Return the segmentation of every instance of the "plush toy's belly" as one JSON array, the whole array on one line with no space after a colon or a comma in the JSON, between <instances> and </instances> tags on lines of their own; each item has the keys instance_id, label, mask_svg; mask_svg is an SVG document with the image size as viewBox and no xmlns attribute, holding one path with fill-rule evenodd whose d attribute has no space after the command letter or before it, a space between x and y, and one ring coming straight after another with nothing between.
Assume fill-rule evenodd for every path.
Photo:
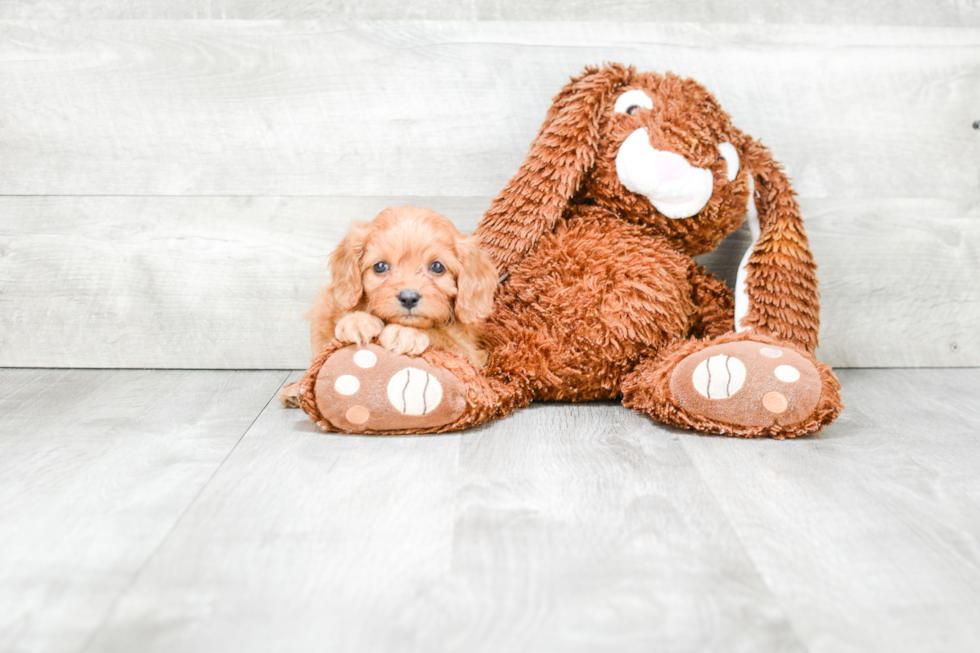
<instances>
[{"instance_id":1,"label":"plush toy's belly","mask_svg":"<svg viewBox=\"0 0 980 653\"><path fill-rule=\"evenodd\" d=\"M499 295L487 331L491 354L487 373L514 383L526 384L536 399L586 400L618 397L622 377L642 359L653 355L666 344L689 335L693 305L690 277L693 261L635 225L586 208L587 213L561 222L554 231L543 237L525 259L512 270Z\"/></svg>"}]
</instances>

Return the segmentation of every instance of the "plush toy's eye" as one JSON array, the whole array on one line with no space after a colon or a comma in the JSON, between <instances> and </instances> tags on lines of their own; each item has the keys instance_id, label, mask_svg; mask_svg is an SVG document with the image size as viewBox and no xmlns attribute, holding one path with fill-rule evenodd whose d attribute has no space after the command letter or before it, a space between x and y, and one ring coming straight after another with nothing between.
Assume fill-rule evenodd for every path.
<instances>
[{"instance_id":1,"label":"plush toy's eye","mask_svg":"<svg viewBox=\"0 0 980 653\"><path fill-rule=\"evenodd\" d=\"M443 264L438 261L432 262L429 267L429 270L433 273L437 275L443 274L445 272L445 268Z\"/></svg>"},{"instance_id":2,"label":"plush toy's eye","mask_svg":"<svg viewBox=\"0 0 980 653\"><path fill-rule=\"evenodd\" d=\"M636 110L644 108L649 109L653 109L653 103L650 97L643 91L638 89L634 89L625 92L617 98L614 107L615 113L624 113L632 116Z\"/></svg>"},{"instance_id":3,"label":"plush toy's eye","mask_svg":"<svg viewBox=\"0 0 980 653\"><path fill-rule=\"evenodd\" d=\"M390 269L388 262L380 261L374 264L373 269L376 273L381 274L385 273Z\"/></svg>"}]
</instances>

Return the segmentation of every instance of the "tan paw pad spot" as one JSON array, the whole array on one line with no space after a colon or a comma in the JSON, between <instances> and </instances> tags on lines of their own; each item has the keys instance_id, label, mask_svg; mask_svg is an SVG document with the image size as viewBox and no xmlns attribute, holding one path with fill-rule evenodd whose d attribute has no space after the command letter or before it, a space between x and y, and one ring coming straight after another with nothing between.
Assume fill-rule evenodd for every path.
<instances>
[{"instance_id":1,"label":"tan paw pad spot","mask_svg":"<svg viewBox=\"0 0 980 653\"><path fill-rule=\"evenodd\" d=\"M387 387L387 397L392 406L401 413L405 415L419 416L427 414L439 406L443 393L442 386L436 378L423 370L412 367L406 367L392 376Z\"/></svg>"},{"instance_id":2,"label":"tan paw pad spot","mask_svg":"<svg viewBox=\"0 0 980 653\"><path fill-rule=\"evenodd\" d=\"M788 407L788 401L784 395L775 391L767 392L763 397L762 402L765 409L772 413L780 414L786 411Z\"/></svg>"},{"instance_id":3,"label":"tan paw pad spot","mask_svg":"<svg viewBox=\"0 0 980 653\"><path fill-rule=\"evenodd\" d=\"M346 412L345 417L351 424L360 425L365 423L370 417L370 411L366 408L360 405L356 405L349 408Z\"/></svg>"},{"instance_id":4,"label":"tan paw pad spot","mask_svg":"<svg viewBox=\"0 0 980 653\"><path fill-rule=\"evenodd\" d=\"M778 358L782 356L782 353L779 349L771 347L762 347L759 351L760 354L768 358Z\"/></svg>"},{"instance_id":5,"label":"tan paw pad spot","mask_svg":"<svg viewBox=\"0 0 980 653\"><path fill-rule=\"evenodd\" d=\"M720 354L703 360L695 369L692 376L692 381L695 389L702 396L709 399L726 399L736 394L745 382L746 374L745 365L738 359L724 354Z\"/></svg>"}]
</instances>

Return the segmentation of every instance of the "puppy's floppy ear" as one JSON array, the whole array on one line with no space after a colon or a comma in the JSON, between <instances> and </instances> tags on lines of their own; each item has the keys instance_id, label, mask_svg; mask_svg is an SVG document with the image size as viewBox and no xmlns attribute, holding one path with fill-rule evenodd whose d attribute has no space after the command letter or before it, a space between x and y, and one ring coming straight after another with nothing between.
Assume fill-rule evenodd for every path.
<instances>
[{"instance_id":1,"label":"puppy's floppy ear","mask_svg":"<svg viewBox=\"0 0 980 653\"><path fill-rule=\"evenodd\" d=\"M456 243L457 256L460 261L460 270L457 277L457 295L455 301L455 313L458 320L465 324L478 324L485 320L492 311L494 294L498 277L493 261L480 249L478 237L472 236L458 239Z\"/></svg>"},{"instance_id":2,"label":"puppy's floppy ear","mask_svg":"<svg viewBox=\"0 0 980 653\"><path fill-rule=\"evenodd\" d=\"M355 222L348 233L333 252L330 258L331 282L328 288L337 310L348 311L354 308L360 301L363 291L361 264L365 246L371 229L367 224Z\"/></svg>"},{"instance_id":3,"label":"puppy's floppy ear","mask_svg":"<svg viewBox=\"0 0 980 653\"><path fill-rule=\"evenodd\" d=\"M581 184L585 175L594 165L599 137L599 127L604 111L610 108L612 94L632 80L636 70L617 64L611 64L601 68L587 67L582 75L571 80L555 98L542 127L520 169L492 203L474 234L479 236L484 249L495 262L501 274L520 261L543 234L550 231Z\"/></svg>"},{"instance_id":4,"label":"puppy's floppy ear","mask_svg":"<svg viewBox=\"0 0 980 653\"><path fill-rule=\"evenodd\" d=\"M795 195L785 174L766 148L756 141L748 139L743 148L746 168L755 184L755 197L750 197L757 211L757 224L751 224L754 216L750 205L749 218L755 240L739 273L740 282L744 279L744 293L736 292L736 330L748 329L794 343L812 354L818 343L819 319L819 296L817 290L816 265L812 256Z\"/></svg>"}]
</instances>

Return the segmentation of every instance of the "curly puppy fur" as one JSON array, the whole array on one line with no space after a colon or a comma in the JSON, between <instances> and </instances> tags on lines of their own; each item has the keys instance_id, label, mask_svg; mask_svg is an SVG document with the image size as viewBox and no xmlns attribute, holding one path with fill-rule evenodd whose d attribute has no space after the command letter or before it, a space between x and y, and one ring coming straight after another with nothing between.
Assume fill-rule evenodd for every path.
<instances>
[{"instance_id":1,"label":"curly puppy fur","mask_svg":"<svg viewBox=\"0 0 980 653\"><path fill-rule=\"evenodd\" d=\"M498 277L493 262L480 250L477 238L463 236L447 218L429 209L405 206L385 209L371 222L353 224L350 231L333 252L330 259L331 281L322 291L307 316L311 324L311 346L315 357L332 342L361 344L377 339L379 344L397 354L419 355L431 348L452 353L465 359L477 370L487 362L483 339L483 325L492 308L494 291ZM290 384L281 394L284 405L296 405L296 384Z\"/></svg>"}]
</instances>

